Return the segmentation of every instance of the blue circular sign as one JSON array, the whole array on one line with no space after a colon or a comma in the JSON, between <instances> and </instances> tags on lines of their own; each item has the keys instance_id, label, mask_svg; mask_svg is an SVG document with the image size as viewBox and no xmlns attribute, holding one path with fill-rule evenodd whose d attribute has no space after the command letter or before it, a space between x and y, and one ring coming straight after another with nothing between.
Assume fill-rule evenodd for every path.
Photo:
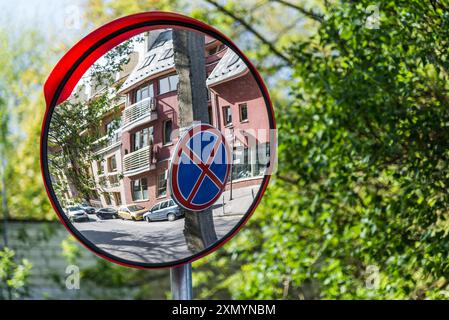
<instances>
[{"instance_id":1,"label":"blue circular sign","mask_svg":"<svg viewBox=\"0 0 449 320\"><path fill-rule=\"evenodd\" d=\"M226 183L230 173L231 167L231 153L229 147L223 134L213 126L206 124L200 124L194 126L186 132L178 142L176 146L171 164L170 175L170 185L172 197L179 205L186 209L193 211L201 211L206 209L213 205L226 188Z\"/></svg>"}]
</instances>

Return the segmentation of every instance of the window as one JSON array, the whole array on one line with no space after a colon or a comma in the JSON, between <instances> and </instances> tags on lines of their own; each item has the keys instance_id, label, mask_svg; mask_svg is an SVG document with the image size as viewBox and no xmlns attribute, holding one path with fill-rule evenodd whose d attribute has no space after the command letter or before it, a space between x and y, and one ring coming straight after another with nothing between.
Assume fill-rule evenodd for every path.
<instances>
[{"instance_id":1,"label":"window","mask_svg":"<svg viewBox=\"0 0 449 320\"><path fill-rule=\"evenodd\" d=\"M133 201L144 200L148 199L148 189L147 178L143 178L131 181L132 197Z\"/></svg>"},{"instance_id":2,"label":"window","mask_svg":"<svg viewBox=\"0 0 449 320\"><path fill-rule=\"evenodd\" d=\"M163 141L164 145L172 142L172 136L171 138L172 132L172 120L167 120L164 122L163 129Z\"/></svg>"},{"instance_id":3,"label":"window","mask_svg":"<svg viewBox=\"0 0 449 320\"><path fill-rule=\"evenodd\" d=\"M229 68L239 61L239 56L236 54L234 54L234 55L228 63L227 66L227 68Z\"/></svg>"},{"instance_id":4,"label":"window","mask_svg":"<svg viewBox=\"0 0 449 320\"><path fill-rule=\"evenodd\" d=\"M134 99L134 103L136 103L149 97L153 97L154 95L154 88L152 83L148 84L146 84L135 91Z\"/></svg>"},{"instance_id":5,"label":"window","mask_svg":"<svg viewBox=\"0 0 449 320\"><path fill-rule=\"evenodd\" d=\"M231 124L232 124L232 114L230 106L225 106L222 108L223 112L223 119L225 126Z\"/></svg>"},{"instance_id":6,"label":"window","mask_svg":"<svg viewBox=\"0 0 449 320\"><path fill-rule=\"evenodd\" d=\"M128 205L127 208L128 211L130 212L134 212L138 211L146 209L145 208L141 206L137 205Z\"/></svg>"},{"instance_id":7,"label":"window","mask_svg":"<svg viewBox=\"0 0 449 320\"><path fill-rule=\"evenodd\" d=\"M105 125L105 130L108 135L112 134L113 132L119 128L121 124L121 120L119 119L115 119L110 121Z\"/></svg>"},{"instance_id":8,"label":"window","mask_svg":"<svg viewBox=\"0 0 449 320\"><path fill-rule=\"evenodd\" d=\"M155 205L151 208L151 211L154 211L159 210L160 206L160 203L159 203Z\"/></svg>"},{"instance_id":9,"label":"window","mask_svg":"<svg viewBox=\"0 0 449 320\"><path fill-rule=\"evenodd\" d=\"M110 156L107 160L108 166L108 172L113 172L117 171L117 166L116 157L115 155L111 157Z\"/></svg>"},{"instance_id":10,"label":"window","mask_svg":"<svg viewBox=\"0 0 449 320\"><path fill-rule=\"evenodd\" d=\"M165 44L168 40L172 39L172 30L168 30L163 32L162 32L154 42L150 48L147 49L149 50L159 47Z\"/></svg>"},{"instance_id":11,"label":"window","mask_svg":"<svg viewBox=\"0 0 449 320\"><path fill-rule=\"evenodd\" d=\"M168 207L169 201L164 201L166 202L162 202L160 208L160 209L164 209Z\"/></svg>"},{"instance_id":12,"label":"window","mask_svg":"<svg viewBox=\"0 0 449 320\"><path fill-rule=\"evenodd\" d=\"M219 52L225 48L225 45L223 44L219 44L221 45L212 48L208 50L208 55L211 55Z\"/></svg>"},{"instance_id":13,"label":"window","mask_svg":"<svg viewBox=\"0 0 449 320\"><path fill-rule=\"evenodd\" d=\"M100 175L104 173L104 170L102 161L98 161L96 162L97 164L97 174Z\"/></svg>"},{"instance_id":14,"label":"window","mask_svg":"<svg viewBox=\"0 0 449 320\"><path fill-rule=\"evenodd\" d=\"M116 143L120 140L120 136L121 134L118 129L121 127L121 118L117 119L114 119L109 122L105 125L105 131L106 135L108 138L105 142L107 146L109 146Z\"/></svg>"},{"instance_id":15,"label":"window","mask_svg":"<svg viewBox=\"0 0 449 320\"><path fill-rule=\"evenodd\" d=\"M232 168L232 179L235 180L251 177L251 170L250 155L249 150L246 146L242 148L237 148L234 150L233 157L234 158Z\"/></svg>"},{"instance_id":16,"label":"window","mask_svg":"<svg viewBox=\"0 0 449 320\"><path fill-rule=\"evenodd\" d=\"M121 198L121 194L119 192L115 192L113 193L115 205L117 206L122 204Z\"/></svg>"},{"instance_id":17,"label":"window","mask_svg":"<svg viewBox=\"0 0 449 320\"><path fill-rule=\"evenodd\" d=\"M157 195L158 197L167 195L166 194L167 180L167 176L166 171L165 171L158 175L158 184Z\"/></svg>"},{"instance_id":18,"label":"window","mask_svg":"<svg viewBox=\"0 0 449 320\"><path fill-rule=\"evenodd\" d=\"M105 199L105 201L107 205L111 205L112 204L110 194L108 193L103 193L103 195Z\"/></svg>"},{"instance_id":19,"label":"window","mask_svg":"<svg viewBox=\"0 0 449 320\"><path fill-rule=\"evenodd\" d=\"M100 176L98 181L99 185L104 188L104 187L108 187L108 185L106 177L102 176Z\"/></svg>"},{"instance_id":20,"label":"window","mask_svg":"<svg viewBox=\"0 0 449 320\"><path fill-rule=\"evenodd\" d=\"M210 107L208 107L208 112L209 122L212 126L213 124L213 117L212 108Z\"/></svg>"},{"instance_id":21,"label":"window","mask_svg":"<svg viewBox=\"0 0 449 320\"><path fill-rule=\"evenodd\" d=\"M151 54L153 55L148 56L143 62L140 68L139 69L139 70L144 68L150 65L154 59L155 58L155 54Z\"/></svg>"},{"instance_id":22,"label":"window","mask_svg":"<svg viewBox=\"0 0 449 320\"><path fill-rule=\"evenodd\" d=\"M109 185L112 187L119 186L120 184L120 182L117 174L113 174L115 175L111 175L107 178L109 178Z\"/></svg>"},{"instance_id":23,"label":"window","mask_svg":"<svg viewBox=\"0 0 449 320\"><path fill-rule=\"evenodd\" d=\"M177 74L175 74L162 78L159 79L159 94L163 94L172 91L177 90L177 86L179 81L179 78Z\"/></svg>"},{"instance_id":24,"label":"window","mask_svg":"<svg viewBox=\"0 0 449 320\"><path fill-rule=\"evenodd\" d=\"M168 49L163 53L159 59L159 61L167 59L172 57L174 54L173 48L169 48L171 49Z\"/></svg>"},{"instance_id":25,"label":"window","mask_svg":"<svg viewBox=\"0 0 449 320\"><path fill-rule=\"evenodd\" d=\"M131 152L133 152L143 148L149 145L149 138L153 133L153 129L154 128L150 127L149 128L145 128L135 133L131 133L131 141L132 145L131 146Z\"/></svg>"},{"instance_id":26,"label":"window","mask_svg":"<svg viewBox=\"0 0 449 320\"><path fill-rule=\"evenodd\" d=\"M91 190L91 192L90 192L92 200L100 200L99 194L98 194L97 190Z\"/></svg>"},{"instance_id":27,"label":"window","mask_svg":"<svg viewBox=\"0 0 449 320\"><path fill-rule=\"evenodd\" d=\"M208 55L212 55L216 53L217 51L217 47L214 47L210 49L209 48Z\"/></svg>"},{"instance_id":28,"label":"window","mask_svg":"<svg viewBox=\"0 0 449 320\"><path fill-rule=\"evenodd\" d=\"M247 121L248 119L248 113L247 104L245 103L241 104L239 104L239 108L240 122Z\"/></svg>"},{"instance_id":29,"label":"window","mask_svg":"<svg viewBox=\"0 0 449 320\"><path fill-rule=\"evenodd\" d=\"M266 143L262 143L257 145L257 160L255 166L255 175L259 175L263 174L265 169L270 165L270 144L271 143L267 142Z\"/></svg>"}]
</instances>

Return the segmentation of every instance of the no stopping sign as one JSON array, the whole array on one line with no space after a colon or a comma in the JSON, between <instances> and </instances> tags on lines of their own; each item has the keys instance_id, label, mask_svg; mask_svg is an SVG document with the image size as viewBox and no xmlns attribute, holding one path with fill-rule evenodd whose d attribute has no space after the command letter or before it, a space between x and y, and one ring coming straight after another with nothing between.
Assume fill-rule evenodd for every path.
<instances>
[{"instance_id":1,"label":"no stopping sign","mask_svg":"<svg viewBox=\"0 0 449 320\"><path fill-rule=\"evenodd\" d=\"M206 209L213 205L225 189L231 168L231 152L227 142L222 133L210 125L204 124L200 124L193 127L185 133L176 146L171 164L170 177L170 184L173 199L180 205L188 210L199 211Z\"/></svg>"}]
</instances>

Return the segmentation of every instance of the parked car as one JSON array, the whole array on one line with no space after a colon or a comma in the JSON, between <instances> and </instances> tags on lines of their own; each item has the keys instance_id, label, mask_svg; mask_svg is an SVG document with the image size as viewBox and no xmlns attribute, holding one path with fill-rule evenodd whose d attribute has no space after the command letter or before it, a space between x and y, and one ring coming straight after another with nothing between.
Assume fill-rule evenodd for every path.
<instances>
[{"instance_id":1,"label":"parked car","mask_svg":"<svg viewBox=\"0 0 449 320\"><path fill-rule=\"evenodd\" d=\"M87 214L94 214L96 213L95 208L91 206L87 203L83 203L79 205L80 208L84 210Z\"/></svg>"},{"instance_id":2,"label":"parked car","mask_svg":"<svg viewBox=\"0 0 449 320\"><path fill-rule=\"evenodd\" d=\"M119 217L123 219L129 220L133 220L135 221L144 219L143 218L143 214L148 211L147 210L147 209L141 206L137 205L126 205L128 206L123 206L119 208L118 213Z\"/></svg>"},{"instance_id":3,"label":"parked car","mask_svg":"<svg viewBox=\"0 0 449 320\"><path fill-rule=\"evenodd\" d=\"M146 213L145 213L143 217L147 222L164 220L173 221L179 218L184 217L178 205L174 202L175 201L171 199L159 203L154 206Z\"/></svg>"},{"instance_id":4,"label":"parked car","mask_svg":"<svg viewBox=\"0 0 449 320\"><path fill-rule=\"evenodd\" d=\"M79 206L71 206L67 208L66 212L68 217L71 222L76 222L89 221L89 218L86 212Z\"/></svg>"},{"instance_id":5,"label":"parked car","mask_svg":"<svg viewBox=\"0 0 449 320\"><path fill-rule=\"evenodd\" d=\"M119 218L118 212L116 209L112 208L101 208L96 211L96 215L100 220L107 219L114 219Z\"/></svg>"}]
</instances>

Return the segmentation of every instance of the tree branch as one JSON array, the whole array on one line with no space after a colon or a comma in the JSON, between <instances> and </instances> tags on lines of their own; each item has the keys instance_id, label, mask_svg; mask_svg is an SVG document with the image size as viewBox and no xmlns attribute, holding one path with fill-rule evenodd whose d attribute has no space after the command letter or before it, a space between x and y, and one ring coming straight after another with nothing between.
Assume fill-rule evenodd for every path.
<instances>
[{"instance_id":1,"label":"tree branch","mask_svg":"<svg viewBox=\"0 0 449 320\"><path fill-rule=\"evenodd\" d=\"M273 43L268 40L248 23L243 19L239 17L234 13L230 11L220 4L213 0L204 0L208 3L212 5L220 11L233 19L241 24L245 29L251 33L270 49L274 54L290 65L293 64L289 57L285 55L275 47Z\"/></svg>"},{"instance_id":2,"label":"tree branch","mask_svg":"<svg viewBox=\"0 0 449 320\"><path fill-rule=\"evenodd\" d=\"M308 10L300 6L289 2L284 0L268 0L272 2L276 2L283 5L294 9L300 12L306 16L316 21L321 22L323 21L324 17L324 15L311 11L313 10Z\"/></svg>"},{"instance_id":3,"label":"tree branch","mask_svg":"<svg viewBox=\"0 0 449 320\"><path fill-rule=\"evenodd\" d=\"M298 184L300 180L296 178L288 177L290 176L277 175L278 178L288 183L296 185Z\"/></svg>"}]
</instances>

